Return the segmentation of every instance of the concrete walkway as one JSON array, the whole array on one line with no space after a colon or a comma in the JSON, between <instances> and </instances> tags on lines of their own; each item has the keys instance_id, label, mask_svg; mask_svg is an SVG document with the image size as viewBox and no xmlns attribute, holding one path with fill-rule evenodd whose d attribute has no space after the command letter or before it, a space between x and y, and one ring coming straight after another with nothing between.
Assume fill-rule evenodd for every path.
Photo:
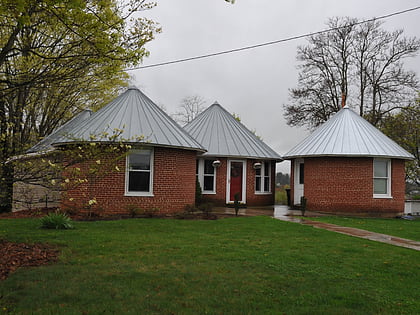
<instances>
[{"instance_id":1,"label":"concrete walkway","mask_svg":"<svg viewBox=\"0 0 420 315\"><path fill-rule=\"evenodd\" d=\"M420 242L379 233L372 232L360 229L340 226L322 222L313 221L309 219L298 217L302 215L301 211L297 210L289 210L287 206L276 205L271 207L259 208L252 208L240 209L239 214L251 216L256 215L267 215L279 220L298 223L315 227L351 236L389 244L416 250L420 252ZM219 211L224 211L224 213L230 213L234 214L234 209L230 208L220 208ZM312 217L321 216L321 214L309 212L308 211L304 214L308 217Z\"/></svg>"},{"instance_id":2,"label":"concrete walkway","mask_svg":"<svg viewBox=\"0 0 420 315\"><path fill-rule=\"evenodd\" d=\"M277 206L277 204L274 208L274 213L273 217L280 220L299 223L339 233L351 236L370 240L389 244L416 250L420 251L420 242L379 233L372 232L360 229L340 226L323 222L313 221L309 219L297 218L292 215L301 215L301 211L293 211L289 210L287 206ZM309 216L315 215L314 214L309 212L305 214Z\"/></svg>"}]
</instances>

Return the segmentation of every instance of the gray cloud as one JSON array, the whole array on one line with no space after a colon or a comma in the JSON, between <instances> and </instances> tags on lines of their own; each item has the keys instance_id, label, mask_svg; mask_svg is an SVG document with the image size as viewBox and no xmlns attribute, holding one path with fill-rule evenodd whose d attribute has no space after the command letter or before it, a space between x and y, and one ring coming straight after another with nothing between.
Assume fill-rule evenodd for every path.
<instances>
[{"instance_id":1,"label":"gray cloud","mask_svg":"<svg viewBox=\"0 0 420 315\"><path fill-rule=\"evenodd\" d=\"M160 0L157 7L142 14L162 24L163 32L146 46L151 53L150 57L144 60L144 65L179 59L261 43L316 31L324 29L328 18L334 16L348 16L366 19L418 6L420 2L415 0L395 1L388 0L312 1L237 0L235 4L231 5L221 0ZM249 129L254 130L279 154L284 154L309 133L303 128L292 128L286 125L283 115L283 106L288 100L288 89L295 87L297 82L296 46L306 44L306 39L293 41L222 56L153 68L130 71L135 83L157 104L163 104L169 113L175 112L182 98L186 96L198 94L204 98L208 107L216 100L230 112L238 114ZM418 25L420 10L386 19L383 27L389 30L404 29L406 36L420 37L420 29ZM407 66L418 73L420 69L420 59L417 57L407 62ZM283 162L278 165L278 171L289 172L289 163Z\"/></svg>"}]
</instances>

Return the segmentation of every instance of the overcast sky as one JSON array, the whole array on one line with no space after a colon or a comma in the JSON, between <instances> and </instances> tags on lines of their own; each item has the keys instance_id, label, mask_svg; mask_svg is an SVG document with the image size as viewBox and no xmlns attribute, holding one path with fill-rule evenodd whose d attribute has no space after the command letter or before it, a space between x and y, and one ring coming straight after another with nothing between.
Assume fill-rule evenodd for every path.
<instances>
[{"instance_id":1,"label":"overcast sky","mask_svg":"<svg viewBox=\"0 0 420 315\"><path fill-rule=\"evenodd\" d=\"M232 5L222 0L157 0L158 6L141 14L161 24L163 32L145 47L150 51L150 56L144 60L143 65L152 64L232 49L291 37L325 29L327 19L334 16L347 16L363 19L368 19L419 6L420 0L354 0L348 1L326 0L281 0L238 0ZM204 59L159 67L130 71L134 83L158 105L163 105L169 114L176 112L182 99L187 96L198 95L206 101L206 107L217 101L228 111L239 115L243 124L260 135L269 146L282 156L309 133L305 128L288 127L283 116L283 105L288 102L288 89L296 87L298 74L296 56L297 46L307 44L306 38L245 51ZM420 38L420 10L388 18L383 26L386 30L404 29L405 35ZM418 56L406 62L407 68L420 73L420 57ZM290 162L282 162L277 165L278 171L289 172Z\"/></svg>"}]
</instances>

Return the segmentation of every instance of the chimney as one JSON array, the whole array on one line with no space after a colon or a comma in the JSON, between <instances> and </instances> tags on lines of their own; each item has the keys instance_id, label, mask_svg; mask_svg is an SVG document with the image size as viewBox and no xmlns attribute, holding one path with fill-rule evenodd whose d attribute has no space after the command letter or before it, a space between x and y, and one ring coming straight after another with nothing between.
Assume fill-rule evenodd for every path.
<instances>
[{"instance_id":1,"label":"chimney","mask_svg":"<svg viewBox=\"0 0 420 315\"><path fill-rule=\"evenodd\" d=\"M346 94L344 93L342 93L342 103L341 104L342 108L344 108L346 104Z\"/></svg>"}]
</instances>

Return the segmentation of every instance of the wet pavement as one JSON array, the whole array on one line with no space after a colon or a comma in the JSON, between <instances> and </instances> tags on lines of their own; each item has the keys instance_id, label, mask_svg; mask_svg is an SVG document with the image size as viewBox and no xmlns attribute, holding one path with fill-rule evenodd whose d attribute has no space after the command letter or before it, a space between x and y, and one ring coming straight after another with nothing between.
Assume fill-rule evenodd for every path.
<instances>
[{"instance_id":1,"label":"wet pavement","mask_svg":"<svg viewBox=\"0 0 420 315\"><path fill-rule=\"evenodd\" d=\"M312 217L322 216L322 214L306 211L305 214L308 218L301 218L302 212L298 210L289 210L287 206L281 205L277 205L273 206L253 208L252 207L239 210L239 215L247 216L264 215L270 216L276 219L289 222L293 222L311 226L351 236L389 244L416 250L420 251L420 242L379 233L372 232L360 229L340 226L332 224L310 220L309 218ZM235 214L235 210L232 208L215 208L215 213Z\"/></svg>"}]
</instances>

